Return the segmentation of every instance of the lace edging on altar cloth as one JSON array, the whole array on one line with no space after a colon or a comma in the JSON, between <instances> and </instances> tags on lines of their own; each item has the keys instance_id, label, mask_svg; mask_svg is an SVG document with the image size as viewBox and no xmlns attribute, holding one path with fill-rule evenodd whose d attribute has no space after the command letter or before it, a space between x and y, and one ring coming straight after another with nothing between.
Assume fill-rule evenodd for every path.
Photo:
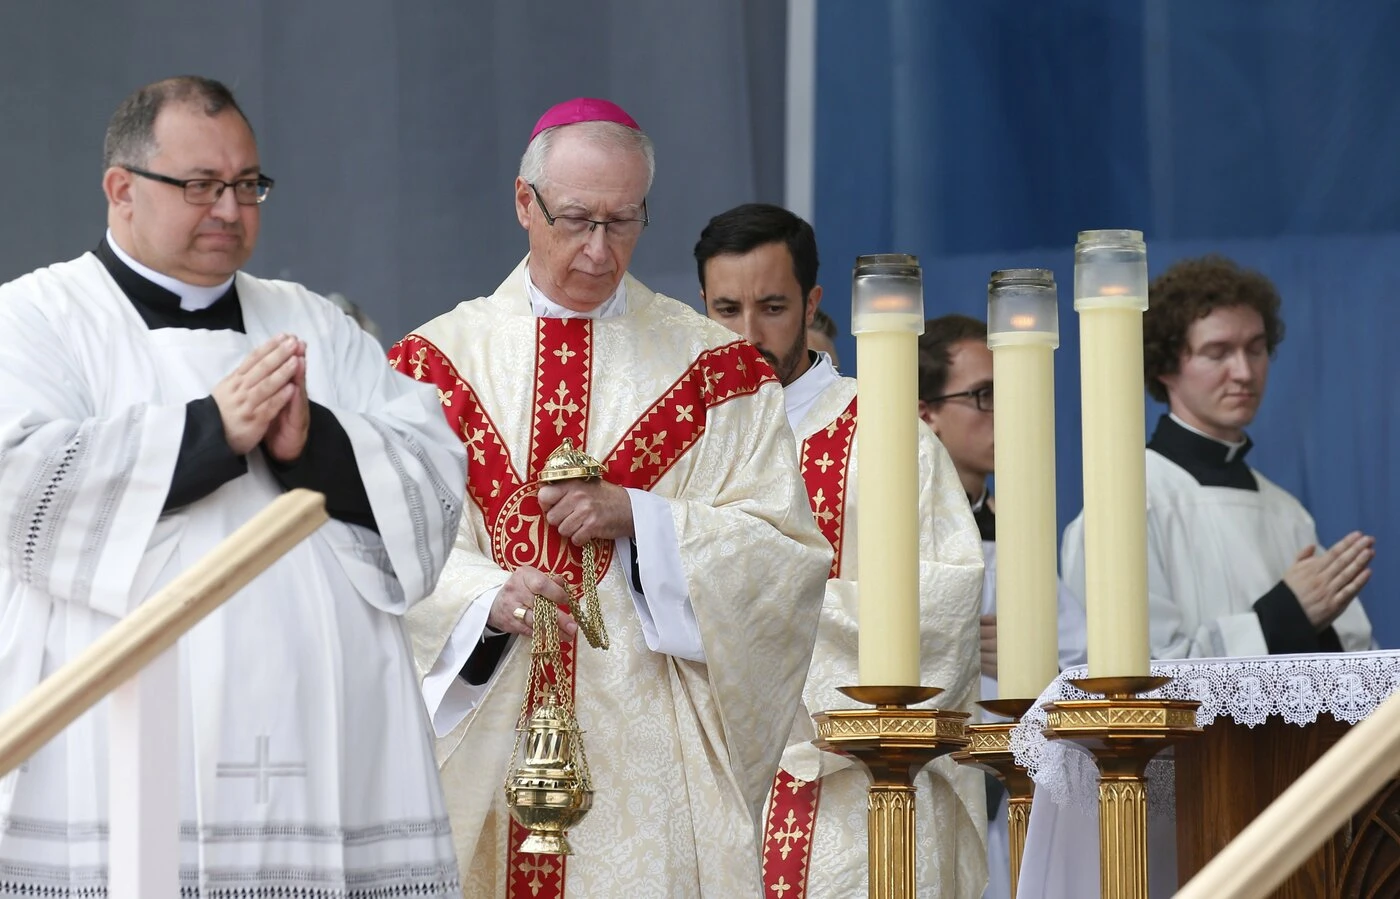
<instances>
[{"instance_id":1,"label":"lace edging on altar cloth","mask_svg":"<svg viewBox=\"0 0 1400 899\"><path fill-rule=\"evenodd\" d=\"M1151 664L1151 674L1173 678L1171 682L1145 696L1200 701L1196 722L1203 728L1223 716L1252 728L1275 716L1297 726L1307 726L1324 713L1353 725L1366 717L1400 687L1400 651L1379 651L1362 653L1158 661ZM1057 805L1072 807L1097 817L1098 772L1091 756L1071 745L1048 739L1043 732L1047 722L1044 704L1055 701L1092 698L1068 682L1087 675L1087 666L1077 666L1064 671L1042 693L1036 705L1011 732L1011 747L1018 763L1024 765L1036 783ZM1153 817L1171 815L1174 804L1174 768L1169 758L1158 758L1147 769L1149 809Z\"/></svg>"}]
</instances>

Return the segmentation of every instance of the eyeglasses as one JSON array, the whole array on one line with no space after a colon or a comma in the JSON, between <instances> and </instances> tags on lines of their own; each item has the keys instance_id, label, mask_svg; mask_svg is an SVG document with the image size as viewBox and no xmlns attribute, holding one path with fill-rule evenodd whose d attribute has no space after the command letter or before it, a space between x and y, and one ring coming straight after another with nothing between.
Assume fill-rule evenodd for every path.
<instances>
[{"instance_id":1,"label":"eyeglasses","mask_svg":"<svg viewBox=\"0 0 1400 899\"><path fill-rule=\"evenodd\" d=\"M942 395L925 401L929 403L939 402L961 397L971 397L977 410L983 412L993 412L993 385L985 385L977 389Z\"/></svg>"},{"instance_id":2,"label":"eyeglasses","mask_svg":"<svg viewBox=\"0 0 1400 899\"><path fill-rule=\"evenodd\" d=\"M605 238L613 238L619 241L636 239L649 222L646 200L642 200L642 217L638 219L593 220L585 217L572 215L552 215L542 199L534 183L528 183L537 203L549 226L558 228L566 235L577 238L592 234L599 226L603 226Z\"/></svg>"},{"instance_id":3,"label":"eyeglasses","mask_svg":"<svg viewBox=\"0 0 1400 899\"><path fill-rule=\"evenodd\" d=\"M202 178L196 179L178 179L129 166L122 166L129 172L147 179L181 188L186 202L193 205L213 205L217 203L226 188L232 188L234 198L239 205L250 206L259 205L266 200L275 182L272 178L264 176L228 182L217 179Z\"/></svg>"}]
</instances>

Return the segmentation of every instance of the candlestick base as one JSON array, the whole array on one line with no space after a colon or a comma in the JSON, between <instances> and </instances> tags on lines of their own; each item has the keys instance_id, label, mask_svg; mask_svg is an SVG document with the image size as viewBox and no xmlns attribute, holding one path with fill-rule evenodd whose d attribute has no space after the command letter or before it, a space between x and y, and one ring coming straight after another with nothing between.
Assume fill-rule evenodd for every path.
<instances>
[{"instance_id":1,"label":"candlestick base","mask_svg":"<svg viewBox=\"0 0 1400 899\"><path fill-rule=\"evenodd\" d=\"M998 778L1007 791L1007 813L1009 842L1011 899L1015 899L1035 784L1024 767L1017 763L1011 750L1010 735L1024 714L1034 706L1036 699L988 699L978 704L992 714L1011 719L966 726L970 742L967 748L953 753L952 758L959 763L980 769Z\"/></svg>"},{"instance_id":2,"label":"candlestick base","mask_svg":"<svg viewBox=\"0 0 1400 899\"><path fill-rule=\"evenodd\" d=\"M868 809L869 899L915 899L916 824L914 778L934 758L967 747L966 713L939 709L914 709L907 707L942 693L940 687L884 686L839 687L843 694L876 708L826 710L813 715L818 735L814 742L819 748L855 759L871 778Z\"/></svg>"},{"instance_id":3,"label":"candlestick base","mask_svg":"<svg viewBox=\"0 0 1400 899\"><path fill-rule=\"evenodd\" d=\"M1100 769L1100 844L1101 896L1105 899L1147 899L1147 806L1145 770L1150 760L1174 743L1202 733L1194 721L1199 702L1144 698L1135 694L1159 688L1171 679L1158 677L1114 677L1071 680L1072 684L1085 692L1107 694L1102 698L1048 703L1046 736L1071 742L1093 755Z\"/></svg>"}]
</instances>

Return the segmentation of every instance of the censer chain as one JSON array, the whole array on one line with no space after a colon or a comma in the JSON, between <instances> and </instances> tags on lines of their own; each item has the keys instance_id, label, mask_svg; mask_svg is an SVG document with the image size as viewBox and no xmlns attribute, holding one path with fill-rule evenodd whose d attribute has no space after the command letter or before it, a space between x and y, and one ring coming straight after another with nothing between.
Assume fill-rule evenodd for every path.
<instances>
[{"instance_id":1,"label":"censer chain","mask_svg":"<svg viewBox=\"0 0 1400 899\"><path fill-rule=\"evenodd\" d=\"M577 600L571 590L569 600L570 610L578 625L592 647L605 650L609 648L609 639L602 616L597 590L597 574L595 541L590 541L583 545L582 561L583 581Z\"/></svg>"}]
</instances>

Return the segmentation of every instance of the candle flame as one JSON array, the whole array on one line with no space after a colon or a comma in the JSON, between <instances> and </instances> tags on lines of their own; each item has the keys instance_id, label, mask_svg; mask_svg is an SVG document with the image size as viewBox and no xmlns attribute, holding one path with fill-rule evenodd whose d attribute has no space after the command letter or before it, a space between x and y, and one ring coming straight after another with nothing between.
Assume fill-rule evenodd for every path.
<instances>
[{"instance_id":1,"label":"candle flame","mask_svg":"<svg viewBox=\"0 0 1400 899\"><path fill-rule=\"evenodd\" d=\"M870 304L871 311L884 312L909 310L912 305L908 297L897 295L886 295L877 297L871 299Z\"/></svg>"},{"instance_id":2,"label":"candle flame","mask_svg":"<svg viewBox=\"0 0 1400 899\"><path fill-rule=\"evenodd\" d=\"M1037 319L1035 315L1023 313L1010 315L1008 322L1012 328L1019 330L1027 330L1034 329L1037 323Z\"/></svg>"},{"instance_id":3,"label":"candle flame","mask_svg":"<svg viewBox=\"0 0 1400 899\"><path fill-rule=\"evenodd\" d=\"M1129 292L1129 288L1125 285L1110 284L1101 286L1100 295L1107 296L1126 296Z\"/></svg>"}]
</instances>

